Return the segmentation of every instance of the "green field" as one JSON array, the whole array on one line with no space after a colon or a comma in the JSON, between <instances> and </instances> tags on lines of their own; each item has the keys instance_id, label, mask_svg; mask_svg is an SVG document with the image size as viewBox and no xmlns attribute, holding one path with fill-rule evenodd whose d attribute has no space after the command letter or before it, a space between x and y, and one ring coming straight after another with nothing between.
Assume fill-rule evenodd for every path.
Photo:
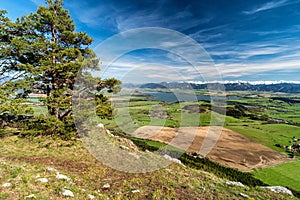
<instances>
[{"instance_id":1,"label":"green field","mask_svg":"<svg viewBox=\"0 0 300 200\"><path fill-rule=\"evenodd\" d=\"M258 109L257 114L266 115L270 117L275 119L279 119L296 122L300 122L300 104L294 103L293 104L278 100L273 100L269 98L264 98L260 97L262 98L243 98L239 100L235 100L235 102L244 103L247 105L252 106L257 109Z\"/></svg>"},{"instance_id":2,"label":"green field","mask_svg":"<svg viewBox=\"0 0 300 200\"><path fill-rule=\"evenodd\" d=\"M300 127L290 125L282 124L250 124L246 126L237 125L235 126L226 126L226 128L228 128L239 133L240 133L253 140L271 148L277 151L284 152L285 150L275 146L275 144L290 145L291 138L295 137L300 136Z\"/></svg>"},{"instance_id":3,"label":"green field","mask_svg":"<svg viewBox=\"0 0 300 200\"><path fill-rule=\"evenodd\" d=\"M270 185L276 185L287 186L293 188L297 190L300 190L300 161L295 161L297 162L292 162L273 167L255 171L253 173L256 177L262 180L266 183Z\"/></svg>"},{"instance_id":4,"label":"green field","mask_svg":"<svg viewBox=\"0 0 300 200\"><path fill-rule=\"evenodd\" d=\"M156 101L135 100L128 103L130 104L120 102L117 105L117 118L112 120L103 120L101 121L109 127L107 128L117 128L116 121L124 127L128 124L133 123L138 127L148 125L152 125L172 127L187 126L205 126L210 125L212 112L207 102L186 102L169 104ZM253 120L246 117L240 117L238 118L226 115L224 123L225 127L242 134L251 139L277 151L284 152L285 150L275 146L277 144L288 146L290 145L291 138L296 137L300 137L300 127L286 124L268 124L264 121L258 120ZM268 98L249 98L236 101L251 104L256 102L258 105L266 107L269 106L275 108L276 103L272 102L271 106ZM184 109L184 106L194 106L198 105L206 109L200 113L192 112ZM293 113L295 108L299 105L292 105L290 110L286 113ZM260 114L260 112L256 113L252 110L248 110L247 112L254 112L251 114ZM223 117L220 114L214 113L218 117ZM233 108L234 106L228 104L228 107ZM156 113L154 116L151 116L151 112ZM157 113L161 111L161 117ZM129 109L125 107L129 105ZM154 106L160 106L157 108Z\"/></svg>"}]
</instances>

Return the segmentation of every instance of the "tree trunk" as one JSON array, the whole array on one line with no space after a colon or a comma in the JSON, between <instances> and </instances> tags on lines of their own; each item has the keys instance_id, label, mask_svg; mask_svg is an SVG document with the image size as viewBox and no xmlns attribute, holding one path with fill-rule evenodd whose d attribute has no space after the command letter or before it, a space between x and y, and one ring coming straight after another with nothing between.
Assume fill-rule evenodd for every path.
<instances>
[{"instance_id":1,"label":"tree trunk","mask_svg":"<svg viewBox=\"0 0 300 200\"><path fill-rule=\"evenodd\" d=\"M51 79L52 87L52 91L55 91L57 89L56 76L55 69L54 69L57 62L55 55L54 56L55 50L55 45L57 41L56 40L57 37L56 32L56 28L55 24L52 24L51 28L52 38L51 37L52 45L52 75ZM52 95L52 108L51 115L55 116L55 118L59 119L59 106L57 101L56 103L56 98L57 98L53 93ZM54 10L55 14L57 13ZM51 96L51 93L50 94Z\"/></svg>"}]
</instances>

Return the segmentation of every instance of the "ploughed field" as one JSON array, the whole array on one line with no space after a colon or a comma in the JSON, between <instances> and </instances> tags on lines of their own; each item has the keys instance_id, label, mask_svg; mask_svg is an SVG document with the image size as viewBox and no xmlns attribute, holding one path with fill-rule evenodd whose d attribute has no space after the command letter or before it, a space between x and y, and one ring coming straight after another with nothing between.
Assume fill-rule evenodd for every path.
<instances>
[{"instance_id":1,"label":"ploughed field","mask_svg":"<svg viewBox=\"0 0 300 200\"><path fill-rule=\"evenodd\" d=\"M276 151L259 143L253 141L238 133L228 129L220 127L207 126L201 127L185 127L175 128L156 126L144 126L137 129L133 134L135 137L163 142L184 150L197 153L206 152L209 153L205 156L213 161L214 161L230 167L245 171L277 165L289 161L293 161L284 154ZM207 148L202 148L201 152L200 150L204 140ZM212 148L210 152L210 147Z\"/></svg>"}]
</instances>

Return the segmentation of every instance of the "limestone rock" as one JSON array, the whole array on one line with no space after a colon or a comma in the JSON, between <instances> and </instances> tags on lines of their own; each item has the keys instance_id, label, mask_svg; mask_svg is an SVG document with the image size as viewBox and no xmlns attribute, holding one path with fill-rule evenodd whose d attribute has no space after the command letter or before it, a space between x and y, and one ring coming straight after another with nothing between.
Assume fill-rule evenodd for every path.
<instances>
[{"instance_id":1,"label":"limestone rock","mask_svg":"<svg viewBox=\"0 0 300 200\"><path fill-rule=\"evenodd\" d=\"M239 186L243 187L244 185L240 182L231 181L227 181L226 184L228 185Z\"/></svg>"},{"instance_id":2,"label":"limestone rock","mask_svg":"<svg viewBox=\"0 0 300 200\"><path fill-rule=\"evenodd\" d=\"M5 187L9 187L13 185L12 184L8 182L6 183L5 183L1 186Z\"/></svg>"},{"instance_id":3,"label":"limestone rock","mask_svg":"<svg viewBox=\"0 0 300 200\"><path fill-rule=\"evenodd\" d=\"M136 189L138 190L133 190L130 192L135 193L140 193L140 190Z\"/></svg>"},{"instance_id":4,"label":"limestone rock","mask_svg":"<svg viewBox=\"0 0 300 200\"><path fill-rule=\"evenodd\" d=\"M43 183L47 183L48 181L48 179L46 178L38 178L37 180Z\"/></svg>"},{"instance_id":5,"label":"limestone rock","mask_svg":"<svg viewBox=\"0 0 300 200\"><path fill-rule=\"evenodd\" d=\"M73 192L69 190L63 189L61 193L63 196L74 197L74 196Z\"/></svg>"},{"instance_id":6,"label":"limestone rock","mask_svg":"<svg viewBox=\"0 0 300 200\"><path fill-rule=\"evenodd\" d=\"M57 172L56 178L59 179L63 179L69 181L71 181L71 179L65 175L61 174Z\"/></svg>"},{"instance_id":7,"label":"limestone rock","mask_svg":"<svg viewBox=\"0 0 300 200\"><path fill-rule=\"evenodd\" d=\"M109 189L110 188L110 184L106 183L107 184L103 185L103 189Z\"/></svg>"},{"instance_id":8,"label":"limestone rock","mask_svg":"<svg viewBox=\"0 0 300 200\"><path fill-rule=\"evenodd\" d=\"M33 194L31 194L25 197L27 199L34 198L36 196Z\"/></svg>"},{"instance_id":9,"label":"limestone rock","mask_svg":"<svg viewBox=\"0 0 300 200\"><path fill-rule=\"evenodd\" d=\"M288 189L284 187L280 186L265 186L261 188L265 188L277 193L283 193L291 195L293 195L293 193Z\"/></svg>"}]
</instances>

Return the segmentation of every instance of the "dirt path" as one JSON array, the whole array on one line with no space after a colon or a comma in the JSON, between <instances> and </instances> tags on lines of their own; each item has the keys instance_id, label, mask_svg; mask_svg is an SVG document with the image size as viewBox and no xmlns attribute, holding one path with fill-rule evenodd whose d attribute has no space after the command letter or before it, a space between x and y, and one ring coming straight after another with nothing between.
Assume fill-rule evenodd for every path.
<instances>
[{"instance_id":1,"label":"dirt path","mask_svg":"<svg viewBox=\"0 0 300 200\"><path fill-rule=\"evenodd\" d=\"M135 137L149 139L164 142L185 150L199 153L201 146L206 135L209 130L213 132L209 134L214 136L210 138L205 138L211 140L211 144L213 144L214 139L218 138L216 143L206 157L216 162L241 170L246 171L270 166L277 165L284 162L290 161L290 159L285 155L256 142L252 141L244 136L240 134L223 127L219 139L217 131L221 127L182 127L179 129L166 127L152 126L144 126L136 130L134 134ZM212 131L216 130L215 133Z\"/></svg>"}]
</instances>

